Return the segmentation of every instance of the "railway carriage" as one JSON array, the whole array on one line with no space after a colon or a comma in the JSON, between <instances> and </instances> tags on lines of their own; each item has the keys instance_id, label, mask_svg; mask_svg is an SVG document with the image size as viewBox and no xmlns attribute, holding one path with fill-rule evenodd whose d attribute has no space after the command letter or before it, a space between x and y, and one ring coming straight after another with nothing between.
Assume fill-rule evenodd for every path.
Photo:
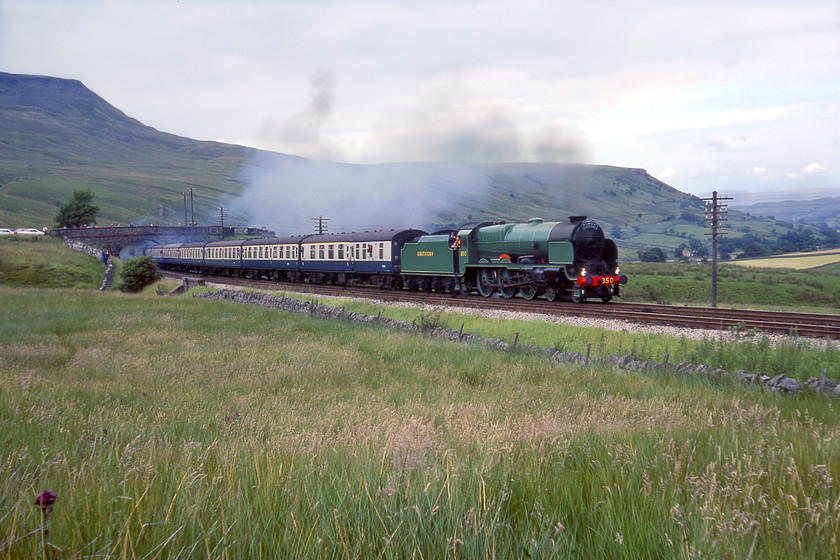
<instances>
[{"instance_id":1,"label":"railway carriage","mask_svg":"<svg viewBox=\"0 0 840 560\"><path fill-rule=\"evenodd\" d=\"M297 281L300 277L300 243L308 236L282 237L253 239L242 242L242 266L246 276L255 276L264 275L277 280L286 280Z\"/></svg>"},{"instance_id":2,"label":"railway carriage","mask_svg":"<svg viewBox=\"0 0 840 560\"><path fill-rule=\"evenodd\" d=\"M399 274L401 270L401 251L407 241L426 233L418 229L332 234L321 234L308 236L300 242L300 268L302 276L315 283L345 284L349 282L367 282L380 287L397 287L399 283Z\"/></svg>"},{"instance_id":3,"label":"railway carriage","mask_svg":"<svg viewBox=\"0 0 840 560\"><path fill-rule=\"evenodd\" d=\"M242 266L242 240L235 241L223 241L207 243L204 248L205 255L204 264L210 274L230 276L234 276L240 273Z\"/></svg>"},{"instance_id":4,"label":"railway carriage","mask_svg":"<svg viewBox=\"0 0 840 560\"><path fill-rule=\"evenodd\" d=\"M192 271L201 272L204 268L204 247L207 242L190 242L178 244L175 248L175 256L172 260L172 269L177 271L188 272Z\"/></svg>"},{"instance_id":5,"label":"railway carriage","mask_svg":"<svg viewBox=\"0 0 840 560\"><path fill-rule=\"evenodd\" d=\"M177 264L179 260L179 250L182 243L172 243L168 244L162 244L153 246L148 249L150 257L157 263L160 268L167 269Z\"/></svg>"}]
</instances>

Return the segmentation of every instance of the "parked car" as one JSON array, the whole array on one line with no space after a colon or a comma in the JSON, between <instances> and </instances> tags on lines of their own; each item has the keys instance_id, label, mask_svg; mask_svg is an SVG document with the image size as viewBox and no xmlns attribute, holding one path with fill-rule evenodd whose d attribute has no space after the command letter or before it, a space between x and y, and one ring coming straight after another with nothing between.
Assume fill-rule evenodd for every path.
<instances>
[{"instance_id":1,"label":"parked car","mask_svg":"<svg viewBox=\"0 0 840 560\"><path fill-rule=\"evenodd\" d=\"M46 234L42 231L38 230L34 228L22 228L15 230L14 235L37 235L41 236Z\"/></svg>"},{"instance_id":2,"label":"parked car","mask_svg":"<svg viewBox=\"0 0 840 560\"><path fill-rule=\"evenodd\" d=\"M14 233L15 232L10 229L6 228L0 228L0 236L9 235L13 235Z\"/></svg>"}]
</instances>

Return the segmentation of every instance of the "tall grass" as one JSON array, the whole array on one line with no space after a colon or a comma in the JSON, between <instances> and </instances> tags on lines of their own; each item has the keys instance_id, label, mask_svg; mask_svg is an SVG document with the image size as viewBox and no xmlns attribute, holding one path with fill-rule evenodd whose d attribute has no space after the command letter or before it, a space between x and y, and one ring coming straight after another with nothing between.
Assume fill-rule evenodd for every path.
<instances>
[{"instance_id":1,"label":"tall grass","mask_svg":"<svg viewBox=\"0 0 840 560\"><path fill-rule=\"evenodd\" d=\"M47 556L85 558L487 558L500 557L591 558L825 558L839 555L840 516L838 415L834 401L817 395L784 397L752 387L664 374L630 374L610 368L556 365L527 352L500 352L469 344L454 344L414 334L326 321L222 302L68 291L0 290L0 550L0 558L35 558L42 554L35 494L48 487L58 494L49 529Z\"/></svg>"}]
</instances>

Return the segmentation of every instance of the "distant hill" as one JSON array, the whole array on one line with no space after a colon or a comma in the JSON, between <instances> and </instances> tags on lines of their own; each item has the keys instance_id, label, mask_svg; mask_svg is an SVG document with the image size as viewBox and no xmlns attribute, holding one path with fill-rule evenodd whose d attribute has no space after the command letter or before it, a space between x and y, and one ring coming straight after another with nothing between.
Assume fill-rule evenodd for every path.
<instances>
[{"instance_id":1,"label":"distant hill","mask_svg":"<svg viewBox=\"0 0 840 560\"><path fill-rule=\"evenodd\" d=\"M761 216L784 221L806 224L819 225L825 224L834 228L840 227L840 196L835 197L828 197L806 200L799 199L757 203L737 206L738 210L756 216Z\"/></svg>"},{"instance_id":2,"label":"distant hill","mask_svg":"<svg viewBox=\"0 0 840 560\"><path fill-rule=\"evenodd\" d=\"M600 166L523 163L475 164L405 163L358 165L319 161L216 142L197 141L159 131L123 114L76 80L0 73L0 227L51 226L58 207L77 188L91 188L100 207L99 223L179 223L185 220L184 193L193 190L195 219L200 223L218 223L219 208L227 209L226 224L264 226L279 233L304 233L312 230L311 217L328 216L330 231L412 226L432 230L472 221L494 220L557 219L583 214L596 218L618 242L623 254L635 256L635 250L658 246L671 256L676 248L694 238L706 242L702 201L654 178L641 169ZM731 240L748 234L758 238L782 234L794 226L731 212Z\"/></svg>"}]
</instances>

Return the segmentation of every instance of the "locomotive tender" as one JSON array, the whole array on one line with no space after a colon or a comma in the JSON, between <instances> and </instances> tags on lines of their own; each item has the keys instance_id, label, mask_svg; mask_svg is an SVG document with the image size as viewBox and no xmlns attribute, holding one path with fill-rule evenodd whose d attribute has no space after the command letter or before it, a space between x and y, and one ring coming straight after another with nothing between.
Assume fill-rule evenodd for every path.
<instances>
[{"instance_id":1,"label":"locomotive tender","mask_svg":"<svg viewBox=\"0 0 840 560\"><path fill-rule=\"evenodd\" d=\"M549 300L564 299L580 302L590 298L599 298L605 302L620 294L620 285L628 282L617 266L617 248L595 221L582 216L573 216L564 222L546 222L536 217L525 223L486 222L465 224L458 229L429 233L414 229L239 240L166 244L152 247L148 252L161 269L179 271L324 284L369 284L381 288L397 289L401 288L454 293L476 291L487 298L497 293L508 299L517 294L526 299L542 296Z\"/></svg>"}]
</instances>

